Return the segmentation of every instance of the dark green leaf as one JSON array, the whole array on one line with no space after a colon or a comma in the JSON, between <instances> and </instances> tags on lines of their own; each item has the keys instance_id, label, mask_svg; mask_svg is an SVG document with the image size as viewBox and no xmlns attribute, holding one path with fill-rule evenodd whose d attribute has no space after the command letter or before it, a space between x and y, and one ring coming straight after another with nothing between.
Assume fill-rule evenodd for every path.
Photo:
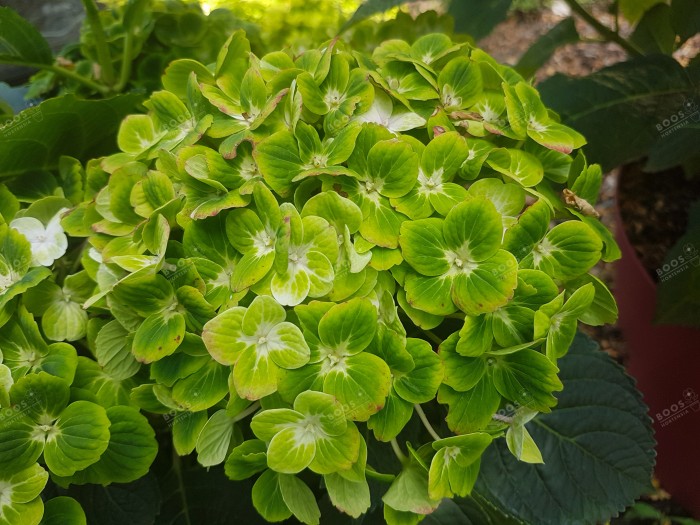
<instances>
[{"instance_id":1,"label":"dark green leaf","mask_svg":"<svg viewBox=\"0 0 700 525\"><path fill-rule=\"evenodd\" d=\"M525 77L532 77L536 71L546 63L558 47L578 41L579 37L573 18L569 17L560 22L528 48L520 58L515 68L518 72Z\"/></svg>"},{"instance_id":2,"label":"dark green leaf","mask_svg":"<svg viewBox=\"0 0 700 525\"><path fill-rule=\"evenodd\" d=\"M159 511L160 497L156 478L150 474L134 482L126 484L114 484L107 486L96 485L72 486L68 489L68 494L79 502L85 512L88 523L98 523L102 525L152 525Z\"/></svg>"},{"instance_id":3,"label":"dark green leaf","mask_svg":"<svg viewBox=\"0 0 700 525\"><path fill-rule=\"evenodd\" d=\"M367 0L361 5L344 25L341 29L341 32L355 24L375 14L384 12L392 8L406 3L409 0Z\"/></svg>"},{"instance_id":4,"label":"dark green leaf","mask_svg":"<svg viewBox=\"0 0 700 525\"><path fill-rule=\"evenodd\" d=\"M648 53L659 53L670 54L674 48L676 36L672 23L672 8L665 4L660 4L655 6L644 14L642 18L639 22L630 38L631 41L644 51Z\"/></svg>"},{"instance_id":5,"label":"dark green leaf","mask_svg":"<svg viewBox=\"0 0 700 525\"><path fill-rule=\"evenodd\" d=\"M678 241L668 253L661 268L657 272L660 282L658 288L656 316L656 321L663 323L700 327L700 319L697 313L700 307L700 201L697 201L691 209L688 231Z\"/></svg>"},{"instance_id":6,"label":"dark green leaf","mask_svg":"<svg viewBox=\"0 0 700 525\"><path fill-rule=\"evenodd\" d=\"M117 130L123 117L133 111L139 97L135 95L123 95L107 100L78 100L72 94L48 100L19 114L18 119L0 129L0 179L17 176L29 171L58 170L61 155L67 155L83 161L115 151Z\"/></svg>"},{"instance_id":7,"label":"dark green leaf","mask_svg":"<svg viewBox=\"0 0 700 525\"><path fill-rule=\"evenodd\" d=\"M12 9L5 7L0 7L0 63L29 64L45 64L50 65L53 61L53 56L48 44L38 30Z\"/></svg>"},{"instance_id":8,"label":"dark green leaf","mask_svg":"<svg viewBox=\"0 0 700 525\"><path fill-rule=\"evenodd\" d=\"M680 113L689 109L686 103L697 91L691 80L679 63L670 57L656 55L638 58L609 67L583 78L570 78L557 74L540 85L542 100L561 115L564 123L584 134L589 142L585 148L589 161L602 164L604 172L627 162L646 156L651 148L677 133L673 128L679 119L688 120L690 115ZM679 152L675 149L667 152L674 155L667 159L674 164L678 162ZM661 164L663 159L656 159L656 164Z\"/></svg>"},{"instance_id":9,"label":"dark green leaf","mask_svg":"<svg viewBox=\"0 0 700 525\"><path fill-rule=\"evenodd\" d=\"M449 10L455 21L455 31L459 33L465 33L472 36L475 40L479 40L491 33L495 26L505 19L512 2L512 0L492 0L488 2L481 0L452 0Z\"/></svg>"}]
</instances>

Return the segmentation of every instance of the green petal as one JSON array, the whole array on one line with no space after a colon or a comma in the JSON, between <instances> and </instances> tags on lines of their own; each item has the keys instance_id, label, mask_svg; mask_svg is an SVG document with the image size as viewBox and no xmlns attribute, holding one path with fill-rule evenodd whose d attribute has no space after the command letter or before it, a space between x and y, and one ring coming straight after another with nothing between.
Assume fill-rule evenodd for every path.
<instances>
[{"instance_id":1,"label":"green petal","mask_svg":"<svg viewBox=\"0 0 700 525\"><path fill-rule=\"evenodd\" d=\"M566 280L582 275L595 265L601 257L602 243L599 238L591 228L582 222L573 220L562 223L551 229L542 241L533 248L533 252L521 262L522 266L531 267L542 270L555 279Z\"/></svg>"},{"instance_id":2,"label":"green petal","mask_svg":"<svg viewBox=\"0 0 700 525\"><path fill-rule=\"evenodd\" d=\"M151 363L173 353L178 348L185 334L185 319L181 313L170 313L162 314L158 313L150 316L143 322L136 332L133 343L132 352L138 361L144 363Z\"/></svg>"},{"instance_id":3,"label":"green petal","mask_svg":"<svg viewBox=\"0 0 700 525\"><path fill-rule=\"evenodd\" d=\"M385 362L376 356L366 353L361 353L343 359L326 374L323 385L324 392L334 395L342 405L348 419L358 421L365 421L373 414L379 411L383 406L391 388L391 371Z\"/></svg>"},{"instance_id":4,"label":"green petal","mask_svg":"<svg viewBox=\"0 0 700 525\"><path fill-rule=\"evenodd\" d=\"M323 392L307 391L298 395L294 402L294 410L303 414L328 436L337 436L346 432L347 424L342 405L332 396Z\"/></svg>"},{"instance_id":5,"label":"green petal","mask_svg":"<svg viewBox=\"0 0 700 525\"><path fill-rule=\"evenodd\" d=\"M276 434L269 443L267 455L267 461L268 465L271 469L281 473L292 474L300 472L306 468L312 461L316 452L316 441L313 435L309 435L303 426L295 426L285 428Z\"/></svg>"},{"instance_id":6,"label":"green petal","mask_svg":"<svg viewBox=\"0 0 700 525\"><path fill-rule=\"evenodd\" d=\"M444 225L444 232L446 245L457 253L457 257L474 262L484 261L496 253L501 244L502 234L502 217L491 202L481 197L476 197L457 206L447 215Z\"/></svg>"},{"instance_id":7,"label":"green petal","mask_svg":"<svg viewBox=\"0 0 700 525\"><path fill-rule=\"evenodd\" d=\"M234 307L223 312L213 319L205 324L202 333L202 338L211 356L220 363L226 365L232 365L237 361L243 351L248 347L248 343L242 340L242 325L246 309L242 307Z\"/></svg>"},{"instance_id":8,"label":"green petal","mask_svg":"<svg viewBox=\"0 0 700 525\"><path fill-rule=\"evenodd\" d=\"M365 480L357 482L350 481L335 473L331 473L324 476L325 485L332 504L341 511L357 519L368 510L371 504L369 485Z\"/></svg>"},{"instance_id":9,"label":"green petal","mask_svg":"<svg viewBox=\"0 0 700 525\"><path fill-rule=\"evenodd\" d=\"M544 176L544 170L541 163L537 157L523 150L513 149L499 148L491 151L487 160L488 165L495 170L511 178L520 184L525 187L531 187L540 183Z\"/></svg>"},{"instance_id":10,"label":"green petal","mask_svg":"<svg viewBox=\"0 0 700 525\"><path fill-rule=\"evenodd\" d=\"M51 499L46 502L44 508L44 514L41 521L42 525L86 525L87 522L85 514L80 504L75 499L65 496L59 496Z\"/></svg>"},{"instance_id":11,"label":"green petal","mask_svg":"<svg viewBox=\"0 0 700 525\"><path fill-rule=\"evenodd\" d=\"M371 342L375 334L377 322L377 312L374 306L366 299L357 298L335 306L328 311L319 322L318 327L319 336L323 344L335 349L339 349L346 355L356 354L366 348Z\"/></svg>"},{"instance_id":12,"label":"green petal","mask_svg":"<svg viewBox=\"0 0 700 525\"><path fill-rule=\"evenodd\" d=\"M546 357L542 353L527 349L497 358L493 370L493 380L498 392L506 398L540 412L550 412L552 407L556 405L557 401L553 395L554 391L560 391L563 387L561 382L557 376L558 368Z\"/></svg>"},{"instance_id":13,"label":"green petal","mask_svg":"<svg viewBox=\"0 0 700 525\"><path fill-rule=\"evenodd\" d=\"M407 275L405 283L406 299L409 305L415 308L436 316L445 316L454 313L457 309L453 302L451 292L454 279L450 276L426 277L412 273Z\"/></svg>"},{"instance_id":14,"label":"green petal","mask_svg":"<svg viewBox=\"0 0 700 525\"><path fill-rule=\"evenodd\" d=\"M380 411L372 415L367 422L367 427L373 431L374 435L377 440L386 442L390 441L398 436L410 419L413 414L413 404L399 396L393 388L389 394L383 407Z\"/></svg>"},{"instance_id":15,"label":"green petal","mask_svg":"<svg viewBox=\"0 0 700 525\"><path fill-rule=\"evenodd\" d=\"M518 222L506 231L504 238L504 247L520 260L530 253L535 246L541 241L547 232L551 218L551 211L545 200L540 199L525 210L518 220Z\"/></svg>"},{"instance_id":16,"label":"green petal","mask_svg":"<svg viewBox=\"0 0 700 525\"><path fill-rule=\"evenodd\" d=\"M48 434L44 454L44 458L50 471L59 476L69 476L97 462L108 447L110 435L109 427L111 423L103 407L86 401L76 401L66 408L54 424L55 435Z\"/></svg>"},{"instance_id":17,"label":"green petal","mask_svg":"<svg viewBox=\"0 0 700 525\"><path fill-rule=\"evenodd\" d=\"M426 403L434 398L438 388L443 379L443 365L441 359L428 343L420 339L408 338L406 348L413 358L415 367L406 374L395 379L394 384L396 391L402 398L412 403Z\"/></svg>"},{"instance_id":18,"label":"green petal","mask_svg":"<svg viewBox=\"0 0 700 525\"><path fill-rule=\"evenodd\" d=\"M273 393L277 390L278 373L279 369L270 356L257 351L255 347L251 346L242 352L234 368L234 382L236 390L239 396L247 399L256 400Z\"/></svg>"},{"instance_id":19,"label":"green petal","mask_svg":"<svg viewBox=\"0 0 700 525\"><path fill-rule=\"evenodd\" d=\"M507 303L512 296L517 284L517 261L512 254L504 250L500 250L489 259L479 264L469 273L461 273L455 277L452 292L452 299L459 308L469 315L477 315L490 312Z\"/></svg>"},{"instance_id":20,"label":"green petal","mask_svg":"<svg viewBox=\"0 0 700 525\"><path fill-rule=\"evenodd\" d=\"M265 347L270 354L272 359L279 367L287 369L293 369L298 368L306 364L309 360L310 354L310 350L299 328L291 323L287 322L283 322L272 328L270 332L265 336L267 340ZM259 352L261 349L261 345L259 342L257 346Z\"/></svg>"},{"instance_id":21,"label":"green petal","mask_svg":"<svg viewBox=\"0 0 700 525\"><path fill-rule=\"evenodd\" d=\"M77 472L61 482L81 485L88 483L101 484L116 483L127 483L137 480L147 473L156 455L158 448L154 432L148 421L136 408L123 406L114 406L107 409L106 413L111 424L109 428L109 443L106 449L97 462Z\"/></svg>"},{"instance_id":22,"label":"green petal","mask_svg":"<svg viewBox=\"0 0 700 525\"><path fill-rule=\"evenodd\" d=\"M267 468L267 464L266 455L267 447L263 441L255 439L246 441L234 448L226 461L225 468L226 475L233 480L241 480L246 479Z\"/></svg>"},{"instance_id":23,"label":"green petal","mask_svg":"<svg viewBox=\"0 0 700 525\"><path fill-rule=\"evenodd\" d=\"M359 458L361 435L354 424L348 424L345 432L339 436L327 437L321 437L316 440L316 452L313 462L308 466L312 471L322 475L349 469Z\"/></svg>"},{"instance_id":24,"label":"green petal","mask_svg":"<svg viewBox=\"0 0 700 525\"><path fill-rule=\"evenodd\" d=\"M251 429L258 438L264 441L270 441L277 433L286 428L302 424L304 417L302 413L289 409L267 409L256 414L251 421Z\"/></svg>"},{"instance_id":25,"label":"green petal","mask_svg":"<svg viewBox=\"0 0 700 525\"><path fill-rule=\"evenodd\" d=\"M493 415L497 411L501 401L501 397L495 387L490 377L484 376L473 388L465 392L458 392L446 385L442 385L438 392L438 402L449 406L448 414L446 420L449 428L456 434L461 434L478 431L486 428L491 421Z\"/></svg>"},{"instance_id":26,"label":"green petal","mask_svg":"<svg viewBox=\"0 0 700 525\"><path fill-rule=\"evenodd\" d=\"M266 520L270 522L277 522L285 520L293 515L283 500L279 486L279 474L271 470L267 470L258 478L253 486L252 493L252 499L253 505L259 514Z\"/></svg>"},{"instance_id":27,"label":"green petal","mask_svg":"<svg viewBox=\"0 0 700 525\"><path fill-rule=\"evenodd\" d=\"M37 462L30 467L16 473L4 472L1 479L3 486L3 503L29 503L41 494L48 480L48 472L41 467Z\"/></svg>"},{"instance_id":28,"label":"green petal","mask_svg":"<svg viewBox=\"0 0 700 525\"><path fill-rule=\"evenodd\" d=\"M458 391L466 391L471 389L479 382L486 372L486 365L485 360L479 357L470 357L458 354L459 346L458 341L461 340L459 334L455 333L443 341L439 348L439 356L443 363L444 367L444 372L443 383Z\"/></svg>"},{"instance_id":29,"label":"green petal","mask_svg":"<svg viewBox=\"0 0 700 525\"><path fill-rule=\"evenodd\" d=\"M278 476L280 492L285 503L299 521L307 525L318 525L321 514L314 494L305 483L295 476L287 475L282 475Z\"/></svg>"},{"instance_id":30,"label":"green petal","mask_svg":"<svg viewBox=\"0 0 700 525\"><path fill-rule=\"evenodd\" d=\"M443 221L435 218L404 222L401 226L399 241L404 259L419 273L426 276L441 276L449 270L450 265L445 256L446 247L442 229Z\"/></svg>"},{"instance_id":31,"label":"green petal","mask_svg":"<svg viewBox=\"0 0 700 525\"><path fill-rule=\"evenodd\" d=\"M378 142L369 152L367 160L367 176L373 181L378 181L379 186L378 190L382 195L392 198L400 197L409 192L416 182L418 175L418 158L409 145L405 143L393 140Z\"/></svg>"}]
</instances>

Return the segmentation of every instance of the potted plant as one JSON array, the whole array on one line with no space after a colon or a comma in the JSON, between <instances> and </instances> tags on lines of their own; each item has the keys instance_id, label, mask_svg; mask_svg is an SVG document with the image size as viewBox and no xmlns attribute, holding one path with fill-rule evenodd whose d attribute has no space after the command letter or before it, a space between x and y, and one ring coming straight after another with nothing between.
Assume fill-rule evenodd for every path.
<instances>
[{"instance_id":1,"label":"potted plant","mask_svg":"<svg viewBox=\"0 0 700 525\"><path fill-rule=\"evenodd\" d=\"M127 115L117 133L118 152L82 163L63 155L40 187L21 176L28 138L44 132L40 121L17 130L6 146L14 164L2 164L0 240L0 466L2 519L31 525L69 515L71 523L104 522L118 510L121 521L223 523L298 520L304 523L334 523L363 516L392 524L436 522L591 523L608 520L649 488L655 453L650 423L640 396L620 367L576 331L579 320L594 325L616 320L616 305L606 286L588 272L599 260L616 257L613 236L589 213L600 183L601 169L574 152L586 142L580 134L558 122L523 78L478 49L440 33L381 43L370 56L334 40L296 56L282 50L256 57L242 30L231 35L212 66L176 59L163 74L163 87L144 103L146 113Z\"/></svg>"},{"instance_id":2,"label":"potted plant","mask_svg":"<svg viewBox=\"0 0 700 525\"><path fill-rule=\"evenodd\" d=\"M615 232L623 255L616 272L615 295L620 307L620 324L627 342L629 368L653 414L659 455L656 472L663 486L685 506L700 514L700 489L688 480L686 473L700 468L700 460L692 436L700 430L700 419L697 415L700 380L697 373L700 326L700 303L697 284L700 279L700 223L698 216L700 189L697 143L700 136L700 110L698 106L697 57L678 50L700 30L697 22L700 12L697 2L672 1L643 3L621 2L615 4L633 27L628 39L601 24L572 2L567 2L607 40L620 43L630 56L630 60L581 78L566 78L558 74L540 85L544 99L561 115L564 122L582 131L590 140L585 150L590 160L601 163L605 171L623 165L618 182ZM675 52L686 67L670 55Z\"/></svg>"}]
</instances>

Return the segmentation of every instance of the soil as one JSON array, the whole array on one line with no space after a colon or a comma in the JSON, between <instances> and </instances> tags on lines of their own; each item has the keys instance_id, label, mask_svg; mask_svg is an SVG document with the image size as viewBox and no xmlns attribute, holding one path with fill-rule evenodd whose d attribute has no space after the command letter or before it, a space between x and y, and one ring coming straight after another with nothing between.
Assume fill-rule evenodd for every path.
<instances>
[{"instance_id":1,"label":"soil","mask_svg":"<svg viewBox=\"0 0 700 525\"><path fill-rule=\"evenodd\" d=\"M620 211L629 239L642 263L652 277L656 280L656 269L662 267L665 256L687 229L688 213L691 204L700 198L700 178L687 179L682 170L676 169L655 173L644 173L638 164L627 166L620 180L620 195L626 197L620 199Z\"/></svg>"}]
</instances>

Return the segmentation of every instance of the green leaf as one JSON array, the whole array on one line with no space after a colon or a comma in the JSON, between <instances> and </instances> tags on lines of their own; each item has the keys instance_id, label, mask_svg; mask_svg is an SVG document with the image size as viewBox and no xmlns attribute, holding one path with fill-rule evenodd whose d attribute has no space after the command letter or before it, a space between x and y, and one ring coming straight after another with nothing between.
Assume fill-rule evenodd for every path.
<instances>
[{"instance_id":1,"label":"green leaf","mask_svg":"<svg viewBox=\"0 0 700 525\"><path fill-rule=\"evenodd\" d=\"M16 11L4 6L0 11L0 32L3 36L0 40L0 62L22 65L37 65L41 64L51 65L53 61L52 53L48 43L36 28L23 18Z\"/></svg>"},{"instance_id":2,"label":"green leaf","mask_svg":"<svg viewBox=\"0 0 700 525\"><path fill-rule=\"evenodd\" d=\"M532 77L550 58L555 51L560 47L564 45L576 42L580 39L574 22L573 17L568 17L560 22L543 35L523 53L515 67L516 70L524 77Z\"/></svg>"},{"instance_id":3,"label":"green leaf","mask_svg":"<svg viewBox=\"0 0 700 525\"><path fill-rule=\"evenodd\" d=\"M316 499L313 493L305 483L295 476L291 475L282 474L278 476L279 488L283 501L297 519L303 523L310 525L318 524L321 516Z\"/></svg>"},{"instance_id":4,"label":"green leaf","mask_svg":"<svg viewBox=\"0 0 700 525\"><path fill-rule=\"evenodd\" d=\"M86 516L79 502L70 497L64 496L58 496L47 501L44 505L44 513L41 523L43 525L87 525Z\"/></svg>"},{"instance_id":5,"label":"green leaf","mask_svg":"<svg viewBox=\"0 0 700 525\"><path fill-rule=\"evenodd\" d=\"M394 7L405 3L405 0L367 0L358 7L349 20L345 23L341 29L342 32L361 21L375 14L384 12Z\"/></svg>"},{"instance_id":6,"label":"green leaf","mask_svg":"<svg viewBox=\"0 0 700 525\"><path fill-rule=\"evenodd\" d=\"M546 357L542 354L533 350L526 349L507 355L497 357L493 369L493 381L498 392L506 398L517 402L521 405L542 412L549 412L557 402L552 392L559 391L563 388L561 382L557 376L558 368Z\"/></svg>"},{"instance_id":7,"label":"green leaf","mask_svg":"<svg viewBox=\"0 0 700 525\"><path fill-rule=\"evenodd\" d=\"M26 125L16 129L2 129L3 139L0 144L0 179L17 176L27 172L54 171L58 169L61 156L70 156L82 161L104 154L113 153L116 131L123 117L134 110L134 106L138 99L136 95L122 95L106 100L80 100L71 94L47 100L36 106L20 113Z\"/></svg>"},{"instance_id":8,"label":"green leaf","mask_svg":"<svg viewBox=\"0 0 700 525\"><path fill-rule=\"evenodd\" d=\"M525 522L565 523L578 520L586 523L604 522L621 511L649 488L654 458L654 444L650 421L640 395L635 389L631 378L587 337L579 335L569 353L560 363L565 388L559 395L558 407L550 413L537 416L529 425L530 432L542 451L544 465L533 465L517 461L506 448L505 443L498 441L484 453L480 475L475 490L494 505ZM525 498L519 488L526 482L534 490Z\"/></svg>"},{"instance_id":9,"label":"green leaf","mask_svg":"<svg viewBox=\"0 0 700 525\"><path fill-rule=\"evenodd\" d=\"M700 243L700 203L696 203L690 209L689 225L687 231L667 253L663 266L657 270L660 280L655 317L656 321L669 324L678 324L698 327L698 319L693 313L700 302L697 291L700 257L698 250ZM678 262L677 270L672 266L674 261Z\"/></svg>"},{"instance_id":10,"label":"green leaf","mask_svg":"<svg viewBox=\"0 0 700 525\"><path fill-rule=\"evenodd\" d=\"M676 33L672 19L673 15L673 10L671 6L664 4L659 4L646 11L636 26L633 33L629 36L630 41L647 54L658 53L662 53L668 55L673 52L676 42Z\"/></svg>"},{"instance_id":11,"label":"green leaf","mask_svg":"<svg viewBox=\"0 0 700 525\"><path fill-rule=\"evenodd\" d=\"M53 426L54 435L49 431L44 451L44 458L50 471L59 476L69 476L97 462L108 447L110 435L110 421L104 408L94 403L86 401L76 401L63 410Z\"/></svg>"}]
</instances>

